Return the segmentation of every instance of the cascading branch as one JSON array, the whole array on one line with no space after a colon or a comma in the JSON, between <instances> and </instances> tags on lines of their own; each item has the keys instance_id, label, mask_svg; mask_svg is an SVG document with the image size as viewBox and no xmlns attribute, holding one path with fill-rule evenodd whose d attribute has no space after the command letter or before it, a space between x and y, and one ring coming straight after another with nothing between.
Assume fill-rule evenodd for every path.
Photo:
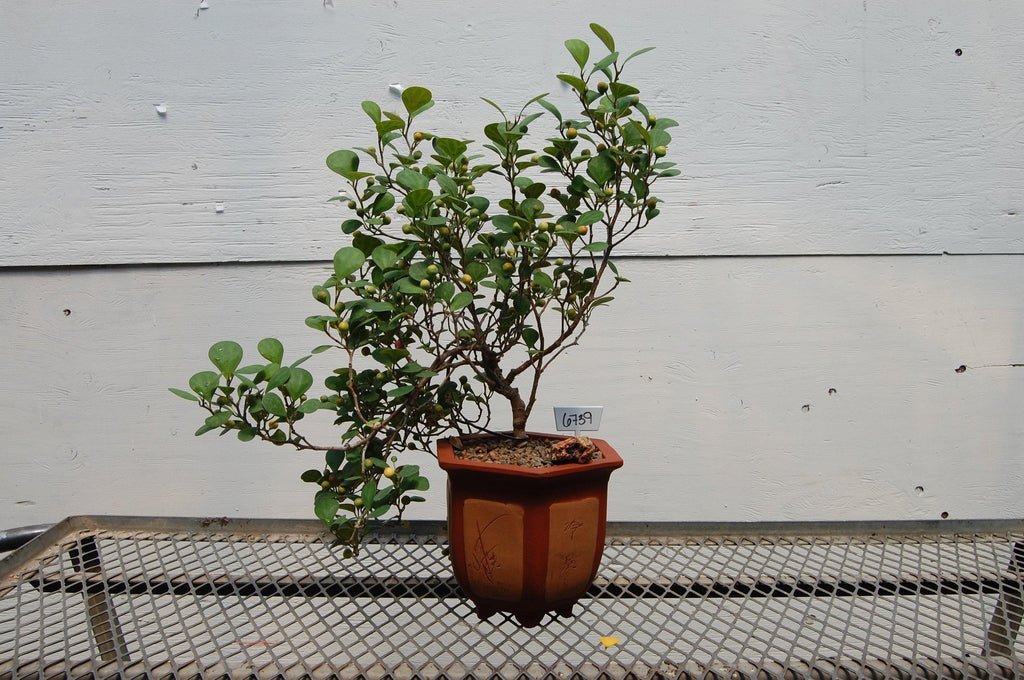
<instances>
[{"instance_id":1,"label":"cascading branch","mask_svg":"<svg viewBox=\"0 0 1024 680\"><path fill-rule=\"evenodd\" d=\"M578 342L595 309L610 302L622 279L611 259L614 250L659 215L659 199L651 192L659 179L680 174L665 157L674 120L656 117L641 100L639 89L622 80L625 65L651 47L621 57L607 29L592 23L590 27L609 53L590 65L590 45L575 38L565 43L579 70L556 76L571 87L581 107L578 115L566 116L540 94L511 116L489 99L502 118L484 128L486 154L473 152L472 142L414 128L413 121L434 105L430 90L417 86L402 91L403 114L385 111L374 101L361 103L377 132L373 146L330 153L326 165L349 182L349 190L338 197L354 215L340 226L352 242L336 252L331 274L311 292L324 311L305 320L329 339L311 353L336 352L341 364L323 382L326 394L310 395L315 379L302 365L309 354L286 365L282 343L269 337L256 347L264 362L243 366L241 346L231 340L215 344L208 353L217 371L198 372L189 382L191 391L172 389L176 395L199 403L210 415L196 433L236 431L238 438L325 452L325 466L304 472L302 480L319 485L313 509L349 553L357 549L370 520L401 514L430 485L415 465L398 465L398 454L405 449L424 449L442 433L487 431L494 397L509 402L513 437L523 437L543 373L557 357ZM302 420L321 411L332 412L342 433L331 446L312 443L298 431ZM553 134L536 150L528 139L529 128L546 112L554 119ZM477 194L476 183L500 186L490 198Z\"/></svg>"}]
</instances>

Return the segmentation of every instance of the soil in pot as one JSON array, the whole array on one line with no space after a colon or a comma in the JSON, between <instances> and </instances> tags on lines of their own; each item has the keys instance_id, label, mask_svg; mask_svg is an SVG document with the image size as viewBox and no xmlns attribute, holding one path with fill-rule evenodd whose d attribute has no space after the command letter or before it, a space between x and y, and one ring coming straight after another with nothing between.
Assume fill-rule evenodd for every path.
<instances>
[{"instance_id":1,"label":"soil in pot","mask_svg":"<svg viewBox=\"0 0 1024 680\"><path fill-rule=\"evenodd\" d=\"M585 463L601 458L598 447L587 436L575 437L558 440L547 437L528 437L524 439L513 439L506 437L494 436L492 437L473 438L472 442L464 443L459 440L453 441L453 448L457 458L468 461L514 465L532 468L542 468L571 463Z\"/></svg>"}]
</instances>

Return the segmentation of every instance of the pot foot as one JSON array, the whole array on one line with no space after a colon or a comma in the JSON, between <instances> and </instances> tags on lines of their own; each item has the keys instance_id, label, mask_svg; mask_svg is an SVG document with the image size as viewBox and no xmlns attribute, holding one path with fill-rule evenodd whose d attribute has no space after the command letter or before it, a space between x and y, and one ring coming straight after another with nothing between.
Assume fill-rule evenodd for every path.
<instances>
[{"instance_id":1,"label":"pot foot","mask_svg":"<svg viewBox=\"0 0 1024 680\"><path fill-rule=\"evenodd\" d=\"M497 610L490 608L477 605L475 609L475 613L481 621L485 621L495 614Z\"/></svg>"},{"instance_id":2,"label":"pot foot","mask_svg":"<svg viewBox=\"0 0 1024 680\"><path fill-rule=\"evenodd\" d=\"M568 605L568 606L557 609L556 612L557 615L562 618L573 618L573 605Z\"/></svg>"},{"instance_id":3,"label":"pot foot","mask_svg":"<svg viewBox=\"0 0 1024 680\"><path fill-rule=\"evenodd\" d=\"M515 618L523 628L531 628L539 626L540 623L544 616L544 611L539 613L519 613L515 614Z\"/></svg>"}]
</instances>

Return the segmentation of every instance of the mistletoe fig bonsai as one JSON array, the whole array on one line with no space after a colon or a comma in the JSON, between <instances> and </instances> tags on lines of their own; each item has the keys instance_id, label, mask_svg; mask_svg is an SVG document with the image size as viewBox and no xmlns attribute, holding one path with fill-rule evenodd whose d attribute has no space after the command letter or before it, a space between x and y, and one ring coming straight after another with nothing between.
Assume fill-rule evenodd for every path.
<instances>
[{"instance_id":1,"label":"mistletoe fig bonsai","mask_svg":"<svg viewBox=\"0 0 1024 680\"><path fill-rule=\"evenodd\" d=\"M189 391L173 389L174 394L197 403L208 415L196 435L215 430L325 454L324 464L302 474L302 479L317 486L313 509L348 552L356 551L372 519L396 517L429 486L417 465L399 463L403 450L429 450L430 442L445 433L487 432L493 401L505 400L510 410L512 438L523 438L545 369L578 341L598 308L609 303L622 279L612 261L613 252L660 213L653 189L659 179L679 174L664 157L675 121L656 117L623 77L626 64L649 48L621 57L607 29L590 25L609 53L591 64L589 44L576 38L565 42L576 67L556 77L572 90L580 110L576 115L563 114L542 94L512 114L487 99L501 117L484 128L483 154L468 140L447 136L417 122L434 104L430 90L410 86L400 94L404 112L386 111L370 100L361 104L375 132L370 147L331 152L326 165L347 181L347 190L335 197L351 214L340 226L349 243L336 252L329 277L312 287L312 298L323 307L305 323L327 337L311 354L329 352L338 357L337 366L314 394L315 377L302 366L310 354L288 362L281 341L266 337L256 346L262 361L243 365L243 347L232 341L217 342L208 352L215 370L193 374ZM333 443L313 443L300 432L304 420L329 414L341 431ZM530 141L530 137L547 120L547 138Z\"/></svg>"}]
</instances>

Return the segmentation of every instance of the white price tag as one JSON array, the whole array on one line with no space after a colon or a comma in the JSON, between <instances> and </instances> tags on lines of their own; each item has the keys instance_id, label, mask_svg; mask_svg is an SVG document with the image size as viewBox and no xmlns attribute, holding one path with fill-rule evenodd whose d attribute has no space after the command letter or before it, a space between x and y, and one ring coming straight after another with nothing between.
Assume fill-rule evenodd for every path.
<instances>
[{"instance_id":1,"label":"white price tag","mask_svg":"<svg viewBox=\"0 0 1024 680\"><path fill-rule=\"evenodd\" d=\"M603 410L602 406L581 406L561 407L555 406L554 411L556 431L572 431L578 434L581 431L599 431Z\"/></svg>"}]
</instances>

